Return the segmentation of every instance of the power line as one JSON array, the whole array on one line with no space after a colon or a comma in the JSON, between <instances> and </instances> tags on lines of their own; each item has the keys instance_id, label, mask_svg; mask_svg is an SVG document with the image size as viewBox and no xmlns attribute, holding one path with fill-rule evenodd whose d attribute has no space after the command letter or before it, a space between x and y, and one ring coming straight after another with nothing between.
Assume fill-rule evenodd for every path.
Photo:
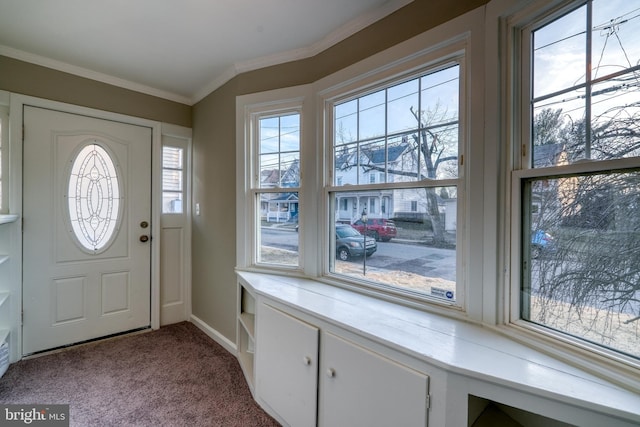
<instances>
[{"instance_id":1,"label":"power line","mask_svg":"<svg viewBox=\"0 0 640 427\"><path fill-rule=\"evenodd\" d=\"M460 79L458 76L438 83L425 88L422 88L418 91L414 91L406 95L401 96L391 99L389 99L384 102L350 113L335 118L335 120L340 120L350 116L353 116L366 111L383 106L402 99L417 95L422 92L436 88ZM417 81L422 78L428 76L426 75L409 81ZM392 88L386 88L376 93L387 91ZM363 98L363 97L355 99L357 100Z\"/></svg>"},{"instance_id":2,"label":"power line","mask_svg":"<svg viewBox=\"0 0 640 427\"><path fill-rule=\"evenodd\" d=\"M604 30L613 27L612 23L617 21L617 25L628 23L631 21L640 17L640 13L634 16L624 20L622 20L623 17L630 14L635 12L640 11L640 8L631 11L626 13L607 22L594 26L591 30L592 32ZM555 41L543 45L533 49L537 51L562 42L568 40L572 38L586 34L587 30L584 30ZM538 31L542 30L545 27L535 30ZM617 30L613 32L617 34Z\"/></svg>"}]
</instances>

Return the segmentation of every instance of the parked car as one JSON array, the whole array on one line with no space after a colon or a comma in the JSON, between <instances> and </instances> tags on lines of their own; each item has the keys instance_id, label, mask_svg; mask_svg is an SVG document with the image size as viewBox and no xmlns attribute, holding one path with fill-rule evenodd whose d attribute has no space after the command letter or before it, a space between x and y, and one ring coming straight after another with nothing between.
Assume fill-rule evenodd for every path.
<instances>
[{"instance_id":1,"label":"parked car","mask_svg":"<svg viewBox=\"0 0 640 427\"><path fill-rule=\"evenodd\" d=\"M371 237L372 237L377 241L387 242L397 236L397 229L394 222L392 220L380 218L368 218L366 226L366 234ZM365 224L360 218L351 225L361 233L365 233Z\"/></svg>"},{"instance_id":2,"label":"parked car","mask_svg":"<svg viewBox=\"0 0 640 427\"><path fill-rule=\"evenodd\" d=\"M534 259L538 258L545 251L549 251L553 250L553 237L548 233L542 230L537 230L532 234L531 245L531 257Z\"/></svg>"},{"instance_id":3,"label":"parked car","mask_svg":"<svg viewBox=\"0 0 640 427\"><path fill-rule=\"evenodd\" d=\"M366 244L366 256L368 257L377 251L377 243L372 237L366 237L360 233L350 225L336 224L335 228L336 240L336 257L342 261L346 261L354 257L362 257L365 253L364 245Z\"/></svg>"}]
</instances>

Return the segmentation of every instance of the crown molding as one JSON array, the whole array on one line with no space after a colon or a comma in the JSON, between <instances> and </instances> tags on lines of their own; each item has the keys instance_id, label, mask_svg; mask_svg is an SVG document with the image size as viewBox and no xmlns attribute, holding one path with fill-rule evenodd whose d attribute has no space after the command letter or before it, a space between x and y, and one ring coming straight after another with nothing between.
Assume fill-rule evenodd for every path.
<instances>
[{"instance_id":1,"label":"crown molding","mask_svg":"<svg viewBox=\"0 0 640 427\"><path fill-rule=\"evenodd\" d=\"M163 90L85 68L73 65L46 57L30 53L6 46L0 44L0 55L97 81L130 90L176 102L192 106L229 81L239 74L271 66L308 58L316 55L351 36L361 30L412 2L414 0L390 0L381 7L352 20L329 34L321 40L309 46L236 63L229 67L221 74L217 76L190 97Z\"/></svg>"},{"instance_id":2,"label":"crown molding","mask_svg":"<svg viewBox=\"0 0 640 427\"><path fill-rule=\"evenodd\" d=\"M188 97L148 86L88 69L63 62L42 56L26 52L6 46L0 44L0 55L41 66L85 78L97 81L130 90L184 104L192 105L192 100Z\"/></svg>"},{"instance_id":3,"label":"crown molding","mask_svg":"<svg viewBox=\"0 0 640 427\"><path fill-rule=\"evenodd\" d=\"M414 0L390 0L379 8L352 20L329 34L321 40L310 46L291 50L249 60L236 63L230 67L221 75L217 77L195 94L191 103L195 104L212 92L239 74L267 67L312 57L331 47L412 2Z\"/></svg>"}]
</instances>

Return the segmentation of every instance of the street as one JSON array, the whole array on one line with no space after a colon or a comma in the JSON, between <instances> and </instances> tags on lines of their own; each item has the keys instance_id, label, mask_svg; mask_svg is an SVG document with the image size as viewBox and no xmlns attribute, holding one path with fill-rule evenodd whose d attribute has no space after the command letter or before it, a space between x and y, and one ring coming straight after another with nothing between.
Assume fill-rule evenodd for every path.
<instances>
[{"instance_id":1,"label":"street","mask_svg":"<svg viewBox=\"0 0 640 427\"><path fill-rule=\"evenodd\" d=\"M409 272L427 277L438 278L454 282L456 278L456 251L451 249L444 249L434 248L422 245L413 244L407 241L393 239L388 242L377 242L378 251L366 259L366 263L368 267ZM298 233L288 229L280 229L276 227L262 227L261 240L262 245L294 251L298 251ZM363 263L362 258L354 258L352 263Z\"/></svg>"}]
</instances>

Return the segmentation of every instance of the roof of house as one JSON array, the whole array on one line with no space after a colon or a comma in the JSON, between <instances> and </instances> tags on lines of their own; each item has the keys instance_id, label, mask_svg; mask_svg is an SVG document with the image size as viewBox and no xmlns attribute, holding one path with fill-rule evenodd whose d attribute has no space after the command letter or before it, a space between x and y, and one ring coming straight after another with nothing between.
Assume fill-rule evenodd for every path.
<instances>
[{"instance_id":1,"label":"roof of house","mask_svg":"<svg viewBox=\"0 0 640 427\"><path fill-rule=\"evenodd\" d=\"M363 152L369 159L373 164L385 164L385 152L386 154L388 162L394 162L409 148L409 144L405 142L401 143L396 145L390 145L386 147L382 147L377 149L367 150L363 150Z\"/></svg>"},{"instance_id":2,"label":"roof of house","mask_svg":"<svg viewBox=\"0 0 640 427\"><path fill-rule=\"evenodd\" d=\"M361 149L362 154L368 159L371 164L385 164L385 155L388 162L394 162L411 147L404 139L401 143L373 149L369 148L365 148ZM355 161L350 161L356 155L356 151L347 151L342 153L337 153L335 157L335 164L337 169L343 170L356 165Z\"/></svg>"}]
</instances>

